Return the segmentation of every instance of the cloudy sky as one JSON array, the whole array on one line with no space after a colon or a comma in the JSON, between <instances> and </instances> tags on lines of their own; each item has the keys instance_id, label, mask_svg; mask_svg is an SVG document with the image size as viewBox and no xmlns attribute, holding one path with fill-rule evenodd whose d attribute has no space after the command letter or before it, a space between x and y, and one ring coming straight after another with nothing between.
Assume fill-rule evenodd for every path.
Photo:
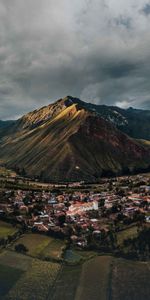
<instances>
[{"instance_id":1,"label":"cloudy sky","mask_svg":"<svg viewBox=\"0 0 150 300\"><path fill-rule=\"evenodd\" d=\"M125 108L131 106L138 108L150 108L150 2L142 0L0 0L0 119L9 119L16 118L23 114L67 95L79 97L83 100L100 104L117 105Z\"/></svg>"}]
</instances>

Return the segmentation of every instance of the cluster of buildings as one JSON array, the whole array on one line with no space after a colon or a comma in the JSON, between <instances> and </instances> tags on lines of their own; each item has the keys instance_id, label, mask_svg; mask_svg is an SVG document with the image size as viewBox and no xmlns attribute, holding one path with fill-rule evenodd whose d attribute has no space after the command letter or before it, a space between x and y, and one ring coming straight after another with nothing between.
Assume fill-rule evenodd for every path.
<instances>
[{"instance_id":1,"label":"cluster of buildings","mask_svg":"<svg viewBox=\"0 0 150 300\"><path fill-rule=\"evenodd\" d=\"M116 230L118 225L122 227L135 222L141 219L148 224L150 224L150 193L149 176L138 176L122 177L111 179L103 179L100 184L93 186L89 189L66 189L61 192L60 190L55 192L46 191L3 190L0 191L0 218L10 219L25 225L27 229L34 231L43 232L60 237L68 237L72 242L83 246L87 244L89 236L95 237L99 240L102 233L107 234L111 229Z\"/></svg>"}]
</instances>

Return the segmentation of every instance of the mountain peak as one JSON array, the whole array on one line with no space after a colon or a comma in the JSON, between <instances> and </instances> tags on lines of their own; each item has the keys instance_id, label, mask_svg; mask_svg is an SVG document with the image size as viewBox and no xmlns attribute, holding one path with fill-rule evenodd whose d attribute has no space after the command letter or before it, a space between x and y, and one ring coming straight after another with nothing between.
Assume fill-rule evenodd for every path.
<instances>
[{"instance_id":1,"label":"mountain peak","mask_svg":"<svg viewBox=\"0 0 150 300\"><path fill-rule=\"evenodd\" d=\"M85 103L79 99L75 97L70 96L66 96L66 97L58 99L57 101L41 108L33 111L25 115L20 119L18 121L20 125L24 128L29 128L27 127L33 128L40 125L45 122L56 116L68 107L74 104L76 104L77 105L79 109L84 108L85 108Z\"/></svg>"},{"instance_id":2,"label":"mountain peak","mask_svg":"<svg viewBox=\"0 0 150 300\"><path fill-rule=\"evenodd\" d=\"M61 100L63 101L65 101L63 102L67 105L65 106L71 106L69 105L75 104L84 105L85 107L85 102L76 97L74 97L69 95L65 97Z\"/></svg>"},{"instance_id":3,"label":"mountain peak","mask_svg":"<svg viewBox=\"0 0 150 300\"><path fill-rule=\"evenodd\" d=\"M108 121L127 134L135 138L146 139L150 140L150 111L134 109L135 108L122 109L118 107L114 106L101 105L85 102L76 97L70 96L72 95L68 95L48 105L35 110L25 115L21 118L14 122L13 126L7 126L12 130L17 130L17 128L26 129L32 129L41 125L55 117L65 110L67 108L74 105L77 111L79 110L83 110L93 115L98 116ZM2 128L3 122L0 126Z\"/></svg>"}]
</instances>

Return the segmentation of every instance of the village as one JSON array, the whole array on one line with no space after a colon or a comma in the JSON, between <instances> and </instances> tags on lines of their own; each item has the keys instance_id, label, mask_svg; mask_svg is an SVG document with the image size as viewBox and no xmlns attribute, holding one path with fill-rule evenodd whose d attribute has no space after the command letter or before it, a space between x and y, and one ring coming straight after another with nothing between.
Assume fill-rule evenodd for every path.
<instances>
[{"instance_id":1,"label":"village","mask_svg":"<svg viewBox=\"0 0 150 300\"><path fill-rule=\"evenodd\" d=\"M37 190L9 189L1 189L0 196L0 219L15 224L21 224L25 230L45 234L62 239L67 239L70 244L83 248L91 248L96 247L106 249L114 246L116 239L116 233L136 225L141 226L145 223L148 227L150 223L150 178L148 174L138 175L121 177L117 177L109 179L102 179L100 183L93 186L92 187L83 183L71 183L61 189L57 184L53 190L51 184L49 190Z\"/></svg>"}]
</instances>

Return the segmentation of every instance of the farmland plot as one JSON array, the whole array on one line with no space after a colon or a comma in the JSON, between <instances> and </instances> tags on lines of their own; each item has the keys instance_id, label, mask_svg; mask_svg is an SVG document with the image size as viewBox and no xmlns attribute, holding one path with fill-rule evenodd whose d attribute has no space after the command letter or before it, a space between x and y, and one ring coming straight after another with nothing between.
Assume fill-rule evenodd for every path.
<instances>
[{"instance_id":1,"label":"farmland plot","mask_svg":"<svg viewBox=\"0 0 150 300\"><path fill-rule=\"evenodd\" d=\"M40 261L40 260L33 259L31 267L17 282L13 289L10 290L10 291L5 299L8 300L15 300L13 299L22 300L46 300L48 296L51 291L53 283L58 272L60 267L59 264L52 263Z\"/></svg>"},{"instance_id":2,"label":"farmland plot","mask_svg":"<svg viewBox=\"0 0 150 300\"><path fill-rule=\"evenodd\" d=\"M0 280L0 288L1 296L0 300L32 300L47 300L48 296L51 292L52 287L61 267L60 264L56 263L47 262L24 255L11 251L7 250L0 254Z\"/></svg>"},{"instance_id":3,"label":"farmland plot","mask_svg":"<svg viewBox=\"0 0 150 300\"><path fill-rule=\"evenodd\" d=\"M120 259L116 259L113 266L112 277L112 286L111 288L112 292L111 299L114 300L141 300L150 299L150 263L148 262L134 262L126 260Z\"/></svg>"}]
</instances>

